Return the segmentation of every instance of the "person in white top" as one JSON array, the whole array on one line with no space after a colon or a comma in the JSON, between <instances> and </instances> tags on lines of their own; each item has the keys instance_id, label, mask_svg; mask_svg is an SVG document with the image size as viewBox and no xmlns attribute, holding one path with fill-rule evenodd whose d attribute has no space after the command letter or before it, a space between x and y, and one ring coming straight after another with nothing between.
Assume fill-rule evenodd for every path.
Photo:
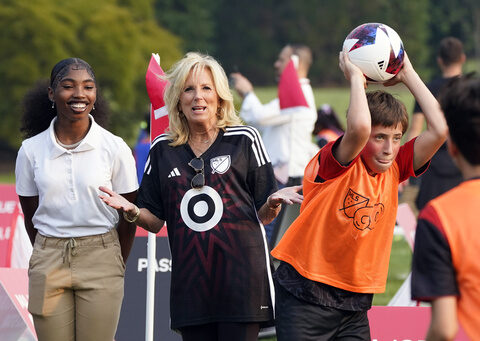
<instances>
[{"instance_id":1,"label":"person in white top","mask_svg":"<svg viewBox=\"0 0 480 341\"><path fill-rule=\"evenodd\" d=\"M254 92L251 82L240 73L232 73L234 88L243 99L240 115L245 121L259 129L272 162L276 178L280 185L297 185L301 183L305 166L318 149L312 142L311 136L317 116L314 95L307 75L312 62L312 54L310 48L304 45L286 45L281 51L274 65L279 78L293 54L298 56L297 72L304 96L311 110L307 111L290 112L286 114L281 112L278 97L268 103L262 104Z\"/></svg>"},{"instance_id":2,"label":"person in white top","mask_svg":"<svg viewBox=\"0 0 480 341\"><path fill-rule=\"evenodd\" d=\"M115 210L105 206L99 198L98 186L104 186L119 192L130 201L135 200L138 185L134 159L131 151L124 141L99 125L107 122L108 106L97 94L97 86L93 70L87 62L77 58L69 58L58 62L52 70L50 83L40 82L26 95L24 103L25 109L21 129L25 136L16 161L16 189L25 218L25 226L34 247L29 265L29 311L32 315L38 340L58 341L65 340L113 340L116 331L124 292L125 263L133 243L136 227Z\"/></svg>"},{"instance_id":3,"label":"person in white top","mask_svg":"<svg viewBox=\"0 0 480 341\"><path fill-rule=\"evenodd\" d=\"M255 127L261 132L264 143L271 160L278 187L301 185L305 167L319 149L312 141L312 134L317 116L317 112L313 92L307 75L312 62L312 54L310 48L304 45L292 45L284 46L274 64L278 80L293 55L298 57L297 73L303 94L310 110L281 110L279 97L263 105L254 93L252 83L240 73L232 73L230 76L233 82L233 87L243 99L240 115L246 123ZM270 242L276 239L280 223L285 215L284 210L277 218L265 227L267 237Z\"/></svg>"}]
</instances>

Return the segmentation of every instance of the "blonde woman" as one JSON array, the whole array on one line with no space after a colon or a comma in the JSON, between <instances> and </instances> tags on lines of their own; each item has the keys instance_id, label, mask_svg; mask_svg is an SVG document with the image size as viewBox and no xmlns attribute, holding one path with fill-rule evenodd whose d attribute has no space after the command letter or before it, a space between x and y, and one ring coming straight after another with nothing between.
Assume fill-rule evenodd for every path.
<instances>
[{"instance_id":1,"label":"blonde woman","mask_svg":"<svg viewBox=\"0 0 480 341\"><path fill-rule=\"evenodd\" d=\"M257 340L259 327L273 321L273 289L268 250L263 225L274 219L283 203L301 202L302 196L297 193L301 186L277 190L271 163L256 129L242 125L234 110L233 101L224 70L212 57L196 53L189 53L166 74L169 82L165 95L170 120L169 131L153 140L136 206L108 189L101 187L107 194L101 198L109 205L123 211L127 219L154 233L166 222L172 256L171 302L171 328L179 331L184 341L195 340Z\"/></svg>"}]
</instances>

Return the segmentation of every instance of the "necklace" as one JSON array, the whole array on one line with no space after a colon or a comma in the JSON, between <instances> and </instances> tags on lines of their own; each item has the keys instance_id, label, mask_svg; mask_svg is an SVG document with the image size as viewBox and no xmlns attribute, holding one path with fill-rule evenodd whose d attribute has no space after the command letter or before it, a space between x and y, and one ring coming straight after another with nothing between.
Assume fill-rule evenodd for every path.
<instances>
[{"instance_id":1,"label":"necklace","mask_svg":"<svg viewBox=\"0 0 480 341\"><path fill-rule=\"evenodd\" d=\"M218 134L218 130L217 130L212 138L210 138L206 140L201 140L193 141L190 136L188 140L189 141L189 145L192 150L196 156L200 156L201 155L207 150L208 150L215 140Z\"/></svg>"},{"instance_id":2,"label":"necklace","mask_svg":"<svg viewBox=\"0 0 480 341\"><path fill-rule=\"evenodd\" d=\"M56 139L56 142L62 147L66 149L73 149L80 145L80 144L83 140L83 138L79 141L73 144L67 145L68 144L63 144L58 138L56 134L54 134Z\"/></svg>"},{"instance_id":3,"label":"necklace","mask_svg":"<svg viewBox=\"0 0 480 341\"><path fill-rule=\"evenodd\" d=\"M218 134L219 129L218 131L217 129L213 137L205 140L199 140L195 141L190 137L189 136L189 141L193 143L199 143L208 144L214 141L215 141L216 138Z\"/></svg>"},{"instance_id":4,"label":"necklace","mask_svg":"<svg viewBox=\"0 0 480 341\"><path fill-rule=\"evenodd\" d=\"M72 144L65 144L60 141L55 130L57 129L58 120L56 119L55 118L54 127L54 135L57 143L62 147L66 149L74 149L80 145L81 143L85 138L88 133L92 123L92 122L89 118L89 124L88 128L79 141Z\"/></svg>"}]
</instances>

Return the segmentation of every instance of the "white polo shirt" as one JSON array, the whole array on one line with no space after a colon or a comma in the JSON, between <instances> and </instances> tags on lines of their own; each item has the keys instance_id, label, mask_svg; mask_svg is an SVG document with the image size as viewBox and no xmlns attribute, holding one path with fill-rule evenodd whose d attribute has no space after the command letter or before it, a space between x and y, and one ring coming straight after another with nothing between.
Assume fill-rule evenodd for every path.
<instances>
[{"instance_id":1,"label":"white polo shirt","mask_svg":"<svg viewBox=\"0 0 480 341\"><path fill-rule=\"evenodd\" d=\"M100 193L98 186L105 186L120 194L130 193L138 189L135 164L131 150L123 140L96 124L92 116L90 117L92 123L88 133L79 146L72 150L68 150L60 146L56 140L53 127L56 118L53 119L48 129L28 139L24 140L17 156L16 165L16 191L19 196L39 196L39 205L32 219L34 226L41 235L64 238L85 236L106 233L117 224L119 219L117 211L109 207L98 197Z\"/></svg>"}]
</instances>

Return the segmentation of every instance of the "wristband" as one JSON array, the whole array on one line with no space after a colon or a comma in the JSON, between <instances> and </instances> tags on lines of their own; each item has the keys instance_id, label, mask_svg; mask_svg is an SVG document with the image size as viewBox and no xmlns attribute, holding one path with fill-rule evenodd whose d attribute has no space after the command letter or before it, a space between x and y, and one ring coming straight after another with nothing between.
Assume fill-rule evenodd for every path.
<instances>
[{"instance_id":1,"label":"wristband","mask_svg":"<svg viewBox=\"0 0 480 341\"><path fill-rule=\"evenodd\" d=\"M126 221L130 223L133 223L137 221L140 215L140 209L135 205L134 204L135 210L135 214L133 218L130 218L126 212L124 210L123 212L123 216Z\"/></svg>"}]
</instances>

